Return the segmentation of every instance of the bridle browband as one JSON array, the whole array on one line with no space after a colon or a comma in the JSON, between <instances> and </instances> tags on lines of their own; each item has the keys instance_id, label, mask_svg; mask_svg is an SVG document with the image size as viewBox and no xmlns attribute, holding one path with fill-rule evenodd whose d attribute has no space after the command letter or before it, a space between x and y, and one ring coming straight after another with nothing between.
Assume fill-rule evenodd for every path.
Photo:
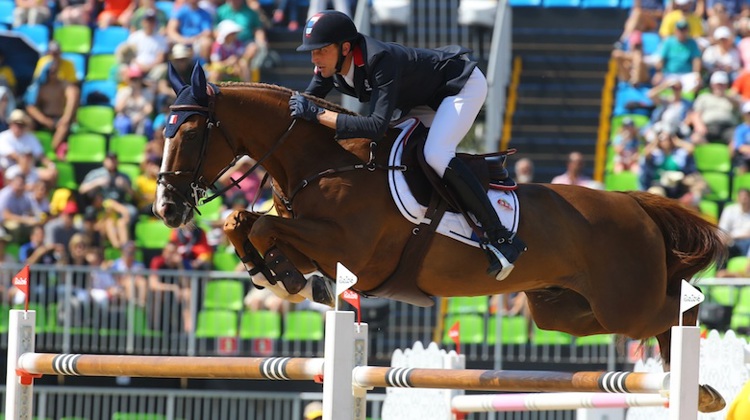
<instances>
[{"instance_id":1,"label":"bridle browband","mask_svg":"<svg viewBox=\"0 0 750 420\"><path fill-rule=\"evenodd\" d=\"M201 216L198 206L209 202L219 197L233 187L239 188L239 183L252 173L280 147L290 134L298 119L292 119L290 124L270 149L249 169L238 179L232 179L230 184L220 189L210 196L206 197L208 189L217 182L220 177L233 167L242 156L238 153L239 149L234 141L215 114L215 105L217 94L213 86L209 83L207 86L208 102L207 106L192 104L170 105L170 111L192 111L206 117L206 128L203 134L200 152L195 170L181 171L165 171L157 173L157 183L176 195L189 207ZM364 169L371 171L378 169L406 171L406 165L383 165L375 163L375 149L378 142L370 141L369 161L365 163L349 165L337 168L327 169L307 177L294 188L288 198L282 193L273 188L273 192L281 201L287 210L292 212L292 201L300 191L313 181L323 177L338 173ZM224 138L235 156L232 161L221 170L209 184L206 180L201 174L205 154L210 136L210 132L213 127L219 128ZM190 176L192 174L190 199L165 180L165 176ZM265 184L268 176L267 172L259 188ZM260 194L256 194L256 200Z\"/></svg>"}]
</instances>

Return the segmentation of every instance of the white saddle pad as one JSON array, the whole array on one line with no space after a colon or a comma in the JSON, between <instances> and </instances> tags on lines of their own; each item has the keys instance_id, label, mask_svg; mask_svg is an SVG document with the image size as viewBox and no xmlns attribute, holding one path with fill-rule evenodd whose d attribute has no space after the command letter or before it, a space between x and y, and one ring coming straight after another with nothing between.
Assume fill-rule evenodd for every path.
<instances>
[{"instance_id":1,"label":"white saddle pad","mask_svg":"<svg viewBox=\"0 0 750 420\"><path fill-rule=\"evenodd\" d=\"M426 207L419 204L408 187L402 171L391 170L388 175L389 185L393 200L401 213L406 219L415 224L430 223L429 219L425 217ZM519 207L517 196L513 191L490 190L488 195L503 225L515 235L518 227ZM446 211L437 228L438 233L469 245L479 247L478 239L462 214ZM389 159L389 165L400 165L404 147L409 135L420 121L414 118L409 118L395 127L401 129L401 133L394 143Z\"/></svg>"}]
</instances>

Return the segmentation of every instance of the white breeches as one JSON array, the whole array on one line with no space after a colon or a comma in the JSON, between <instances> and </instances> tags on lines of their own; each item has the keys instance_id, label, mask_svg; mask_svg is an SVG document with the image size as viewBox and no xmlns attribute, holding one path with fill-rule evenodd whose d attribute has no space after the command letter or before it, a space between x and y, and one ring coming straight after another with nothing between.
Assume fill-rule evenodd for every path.
<instances>
[{"instance_id":1,"label":"white breeches","mask_svg":"<svg viewBox=\"0 0 750 420\"><path fill-rule=\"evenodd\" d=\"M485 101L488 90L486 79L482 72L477 68L475 68L465 85L456 95L447 97L442 102L436 112L428 107L419 107L412 110L407 116L419 118L426 126L430 127L424 150L426 162L442 177L449 162L455 156L457 147L471 128Z\"/></svg>"}]
</instances>

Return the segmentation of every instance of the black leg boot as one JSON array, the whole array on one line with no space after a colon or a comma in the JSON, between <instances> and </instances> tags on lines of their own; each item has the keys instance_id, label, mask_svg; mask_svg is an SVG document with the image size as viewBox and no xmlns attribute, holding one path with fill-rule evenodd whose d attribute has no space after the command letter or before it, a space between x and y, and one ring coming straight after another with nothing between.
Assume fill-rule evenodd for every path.
<instances>
[{"instance_id":1,"label":"black leg boot","mask_svg":"<svg viewBox=\"0 0 750 420\"><path fill-rule=\"evenodd\" d=\"M526 248L525 244L517 238L511 238L511 234L501 223L484 190L477 179L464 162L457 158L453 158L446 169L443 179L448 187L464 208L475 216L485 231L488 241L483 246L490 262L487 273L498 280L502 280L508 276L514 267L513 263Z\"/></svg>"}]
</instances>

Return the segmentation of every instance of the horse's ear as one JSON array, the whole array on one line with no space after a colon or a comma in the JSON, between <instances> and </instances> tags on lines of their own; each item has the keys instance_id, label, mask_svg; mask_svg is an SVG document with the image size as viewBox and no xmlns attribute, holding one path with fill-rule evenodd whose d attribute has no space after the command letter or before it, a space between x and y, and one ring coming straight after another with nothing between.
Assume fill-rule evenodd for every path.
<instances>
[{"instance_id":1,"label":"horse's ear","mask_svg":"<svg viewBox=\"0 0 750 420\"><path fill-rule=\"evenodd\" d=\"M208 97L206 89L207 88L206 77L204 73L203 69L200 64L196 61L192 74L191 79L191 92L193 97L200 102L206 101Z\"/></svg>"},{"instance_id":2,"label":"horse's ear","mask_svg":"<svg viewBox=\"0 0 750 420\"><path fill-rule=\"evenodd\" d=\"M168 79L170 83L171 87L172 87L176 94L179 94L180 90L186 85L177 71L174 67L171 62L168 62Z\"/></svg>"}]
</instances>

